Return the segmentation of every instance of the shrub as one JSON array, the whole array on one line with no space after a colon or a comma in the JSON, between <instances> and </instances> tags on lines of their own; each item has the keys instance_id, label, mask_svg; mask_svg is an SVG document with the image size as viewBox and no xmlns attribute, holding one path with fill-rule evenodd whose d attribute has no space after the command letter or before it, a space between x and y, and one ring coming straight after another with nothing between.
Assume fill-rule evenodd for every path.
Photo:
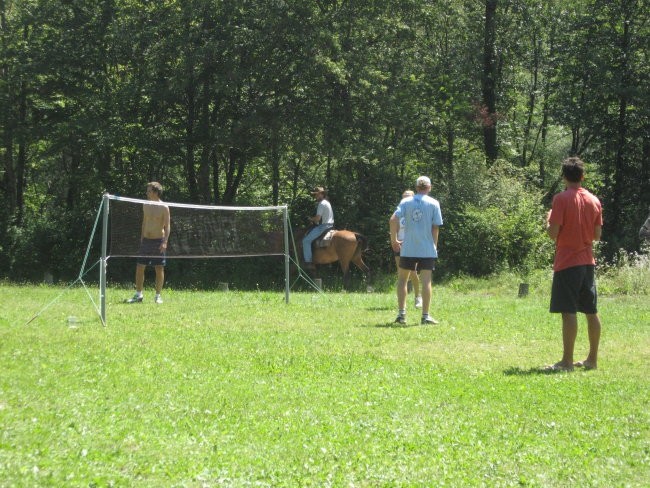
<instances>
[{"instance_id":1,"label":"shrub","mask_svg":"<svg viewBox=\"0 0 650 488\"><path fill-rule=\"evenodd\" d=\"M529 189L524 177L510 169L506 170L498 166L474 175L475 179L482 178L473 202L457 202L445 214L445 226L441 234L441 264L446 272L467 274L473 276L484 276L504 270L512 270L526 277L532 270L547 267L552 260L553 244L544 233L544 210L541 205L541 195Z\"/></svg>"},{"instance_id":2,"label":"shrub","mask_svg":"<svg viewBox=\"0 0 650 488\"><path fill-rule=\"evenodd\" d=\"M645 246L640 253L629 253L621 248L611 261L607 262L603 261L598 267L598 285L600 293L612 295L621 294L627 295L650 294L650 246Z\"/></svg>"}]
</instances>

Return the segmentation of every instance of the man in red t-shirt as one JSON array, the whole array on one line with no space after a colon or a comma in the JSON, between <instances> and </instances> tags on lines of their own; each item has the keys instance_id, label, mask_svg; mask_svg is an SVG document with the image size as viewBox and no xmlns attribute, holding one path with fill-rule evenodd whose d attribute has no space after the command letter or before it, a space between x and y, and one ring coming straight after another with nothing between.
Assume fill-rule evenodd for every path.
<instances>
[{"instance_id":1,"label":"man in red t-shirt","mask_svg":"<svg viewBox=\"0 0 650 488\"><path fill-rule=\"evenodd\" d=\"M601 326L597 310L597 294L595 280L595 262L592 246L592 242L600 240L603 222L601 205L599 199L581 186L584 176L584 164L578 157L572 157L565 160L562 165L562 175L567 189L554 197L551 210L548 215L547 234L557 243L553 269L554 271L551 298L550 313L562 313L563 335L563 356L561 361L547 368L550 370L571 371L575 366L596 369ZM588 322L589 352L586 360L574 363L573 356L578 327L577 320L577 312L584 313Z\"/></svg>"}]
</instances>

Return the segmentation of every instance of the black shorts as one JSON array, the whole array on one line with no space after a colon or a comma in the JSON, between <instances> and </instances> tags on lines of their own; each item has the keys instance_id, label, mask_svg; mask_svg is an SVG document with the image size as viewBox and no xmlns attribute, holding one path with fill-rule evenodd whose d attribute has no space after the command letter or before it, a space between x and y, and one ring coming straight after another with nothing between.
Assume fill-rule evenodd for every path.
<instances>
[{"instance_id":1,"label":"black shorts","mask_svg":"<svg viewBox=\"0 0 650 488\"><path fill-rule=\"evenodd\" d=\"M399 264L399 268L410 270L415 270L419 271L426 270L431 270L431 271L435 269L435 258L428 258L406 257L400 257Z\"/></svg>"},{"instance_id":2,"label":"black shorts","mask_svg":"<svg viewBox=\"0 0 650 488\"><path fill-rule=\"evenodd\" d=\"M160 247L163 241L162 239L151 239L143 238L138 253L137 264L143 265L160 266L165 266L166 264L165 253L160 251Z\"/></svg>"},{"instance_id":3,"label":"black shorts","mask_svg":"<svg viewBox=\"0 0 650 488\"><path fill-rule=\"evenodd\" d=\"M593 314L597 313L597 293L595 279L595 266L591 265L585 265L568 268L554 273L552 285L550 308L550 313L575 313L579 312L587 314Z\"/></svg>"}]
</instances>

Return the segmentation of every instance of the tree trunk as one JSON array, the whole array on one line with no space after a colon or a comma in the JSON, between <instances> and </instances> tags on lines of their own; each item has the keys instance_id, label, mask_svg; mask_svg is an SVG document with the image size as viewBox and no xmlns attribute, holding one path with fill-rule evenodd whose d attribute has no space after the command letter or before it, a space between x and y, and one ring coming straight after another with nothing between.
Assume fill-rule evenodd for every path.
<instances>
[{"instance_id":1,"label":"tree trunk","mask_svg":"<svg viewBox=\"0 0 650 488\"><path fill-rule=\"evenodd\" d=\"M6 194L7 213L12 216L16 208L16 201L17 197L16 190L17 186L14 168L13 132L10 127L5 127L4 132L3 144L5 149L4 160L4 175L3 182Z\"/></svg>"},{"instance_id":2,"label":"tree trunk","mask_svg":"<svg viewBox=\"0 0 650 488\"><path fill-rule=\"evenodd\" d=\"M449 190L452 195L454 194L455 183L454 166L453 168L454 160L454 154L455 132L451 117L448 118L446 133L446 140L447 146L445 154L446 177L449 186Z\"/></svg>"},{"instance_id":3,"label":"tree trunk","mask_svg":"<svg viewBox=\"0 0 650 488\"><path fill-rule=\"evenodd\" d=\"M487 163L490 165L495 162L498 156L497 134L496 93L497 62L496 57L496 18L497 0L486 0L485 5L484 48L484 62L482 82L483 106L486 111L485 115L482 120L483 128L484 149Z\"/></svg>"},{"instance_id":4,"label":"tree trunk","mask_svg":"<svg viewBox=\"0 0 650 488\"><path fill-rule=\"evenodd\" d=\"M236 197L237 191L242 179L246 165L246 158L244 152L232 146L229 151L229 158L226 177L226 187L223 194L223 203L228 204L232 203Z\"/></svg>"},{"instance_id":5,"label":"tree trunk","mask_svg":"<svg viewBox=\"0 0 650 488\"><path fill-rule=\"evenodd\" d=\"M279 200L280 166L280 156L278 148L277 132L274 128L271 135L272 139L271 144L271 158L270 162L271 166L272 204L277 206Z\"/></svg>"},{"instance_id":6,"label":"tree trunk","mask_svg":"<svg viewBox=\"0 0 650 488\"><path fill-rule=\"evenodd\" d=\"M528 164L528 148L530 135L531 131L536 103L536 95L538 86L539 66L539 53L541 40L539 43L535 32L533 35L533 64L531 78L531 85L529 88L529 93L527 111L527 118L524 130L522 148L521 166L525 168ZM532 158L533 154L531 153L530 157Z\"/></svg>"},{"instance_id":7,"label":"tree trunk","mask_svg":"<svg viewBox=\"0 0 650 488\"><path fill-rule=\"evenodd\" d=\"M27 128L27 99L25 82L21 80L20 84L18 117L18 125L19 129L18 136L18 157L16 163L15 173L16 179L16 216L18 224L22 222L24 206L24 190L26 182L25 176L25 172L27 165L27 144L26 140ZM24 37L26 42L28 33L25 28Z\"/></svg>"},{"instance_id":8,"label":"tree trunk","mask_svg":"<svg viewBox=\"0 0 650 488\"><path fill-rule=\"evenodd\" d=\"M203 92L201 96L201 113L199 119L199 125L198 132L200 136L201 146L201 151L198 176L198 187L199 201L202 203L209 203L211 199L210 190L210 168L211 170L210 158L212 151L212 143L210 135L210 114L209 101L210 85L207 74L203 86Z\"/></svg>"},{"instance_id":9,"label":"tree trunk","mask_svg":"<svg viewBox=\"0 0 650 488\"><path fill-rule=\"evenodd\" d=\"M605 233L609 236L608 240L612 245L609 250L612 254L619 246L617 237L623 236L623 225L621 220L624 204L623 200L626 183L626 141L628 130L627 112L628 102L627 88L630 84L629 68L627 60L630 53L630 38L629 21L623 21L623 37L621 41L621 49L622 53L620 69L622 73L621 86L619 90L617 133L616 155L614 161L614 179L607 213L608 217L605 226Z\"/></svg>"},{"instance_id":10,"label":"tree trunk","mask_svg":"<svg viewBox=\"0 0 650 488\"><path fill-rule=\"evenodd\" d=\"M185 146L186 150L185 159L185 176L191 201L198 201L198 196L197 180L196 171L194 165L194 158L195 146L194 133L196 114L196 87L193 74L188 73L186 93L186 102L187 114L185 140ZM191 67L187 70L191 72Z\"/></svg>"},{"instance_id":11,"label":"tree trunk","mask_svg":"<svg viewBox=\"0 0 650 488\"><path fill-rule=\"evenodd\" d=\"M16 208L17 194L17 186L16 175L14 165L14 133L13 128L15 124L12 107L12 97L11 86L8 82L9 78L9 63L3 58L0 67L0 79L5 85L7 105L0 110L2 139L2 144L4 148L4 155L3 162L4 173L2 182L6 196L7 214L12 215ZM1 46L3 56L7 46L5 36L8 28L6 21L6 6L4 0L0 0L0 29L2 45Z\"/></svg>"}]
</instances>

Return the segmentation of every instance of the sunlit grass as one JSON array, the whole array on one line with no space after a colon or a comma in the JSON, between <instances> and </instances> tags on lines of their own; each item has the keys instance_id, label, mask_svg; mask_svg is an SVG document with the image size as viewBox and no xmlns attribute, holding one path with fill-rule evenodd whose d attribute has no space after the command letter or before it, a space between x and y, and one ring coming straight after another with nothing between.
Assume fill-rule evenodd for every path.
<instances>
[{"instance_id":1,"label":"sunlit grass","mask_svg":"<svg viewBox=\"0 0 650 488\"><path fill-rule=\"evenodd\" d=\"M533 280L529 297L517 299L516 278L479 281L466 279L435 287L432 314L442 322L438 327L419 326L419 313L409 304L407 328L394 326L395 302L394 293L294 293L286 306L283 293L249 292L164 291L165 304L156 306L150 293L143 304L124 305L130 290L108 289L108 327L102 326L84 290L71 289L29 324L24 323L61 292L60 288L1 285L0 296L0 486L644 486L650 481L650 417L647 369L650 359L650 309L647 296L601 296L603 339L598 371L543 375L538 368L559 359L561 348L559 317L548 313L548 282ZM577 347L579 360L588 346L582 320ZM68 325L67 317L75 316L79 323Z\"/></svg>"}]
</instances>

